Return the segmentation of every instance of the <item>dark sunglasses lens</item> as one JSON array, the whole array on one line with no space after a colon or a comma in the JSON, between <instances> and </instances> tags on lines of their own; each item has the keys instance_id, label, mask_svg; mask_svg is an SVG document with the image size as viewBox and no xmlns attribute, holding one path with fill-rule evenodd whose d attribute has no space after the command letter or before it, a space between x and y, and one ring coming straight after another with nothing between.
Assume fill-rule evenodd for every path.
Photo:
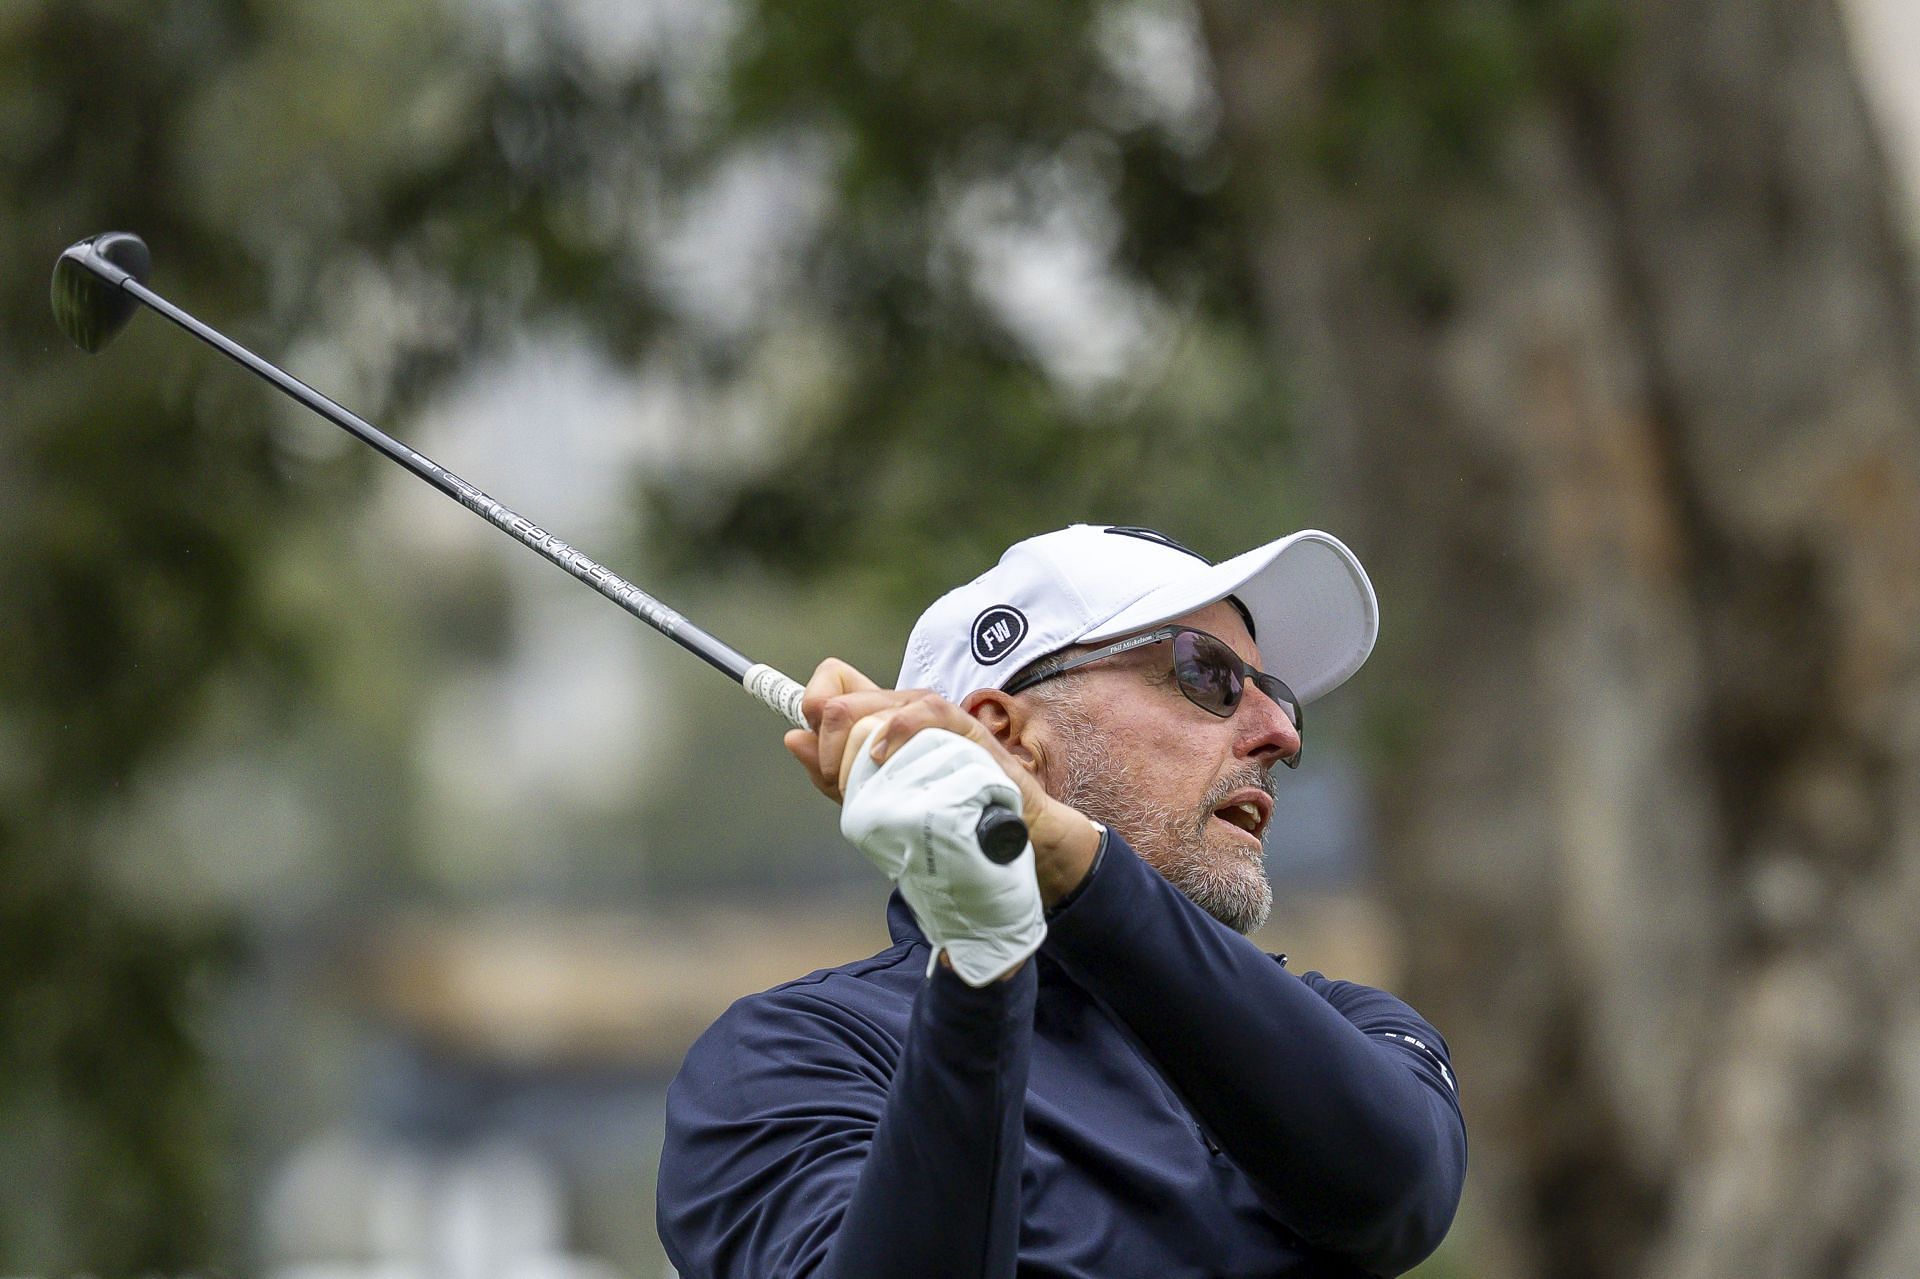
<instances>
[{"instance_id":1,"label":"dark sunglasses lens","mask_svg":"<svg viewBox=\"0 0 1920 1279\"><path fill-rule=\"evenodd\" d=\"M1174 668L1176 679L1183 693L1191 702L1214 715L1225 717L1231 714L1240 700L1242 689L1238 658L1224 644L1211 637L1192 632L1180 632L1174 638Z\"/></svg>"},{"instance_id":2,"label":"dark sunglasses lens","mask_svg":"<svg viewBox=\"0 0 1920 1279\"><path fill-rule=\"evenodd\" d=\"M1289 687L1276 677L1269 674L1261 673L1254 676L1255 683L1266 696L1281 707L1296 731L1302 729L1302 711L1298 700Z\"/></svg>"}]
</instances>

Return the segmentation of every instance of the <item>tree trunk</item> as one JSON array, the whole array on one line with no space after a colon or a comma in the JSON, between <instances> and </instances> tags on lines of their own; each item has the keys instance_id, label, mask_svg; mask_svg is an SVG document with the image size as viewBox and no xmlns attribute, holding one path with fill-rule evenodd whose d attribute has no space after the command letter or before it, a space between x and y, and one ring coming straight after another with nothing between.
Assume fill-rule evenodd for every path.
<instances>
[{"instance_id":1,"label":"tree trunk","mask_svg":"<svg viewBox=\"0 0 1920 1279\"><path fill-rule=\"evenodd\" d=\"M1475 1164L1465 1226L1491 1275L1839 1278L1920 1274L1920 686L1920 362L1892 192L1834 7L1774 0L1615 0L1595 6L1273 5L1214 0L1205 9L1245 202L1250 279L1302 380L1306 478L1377 575L1386 629L1361 694L1376 735L1385 878L1410 942L1412 999L1449 1036L1460 1070Z\"/></svg>"}]
</instances>

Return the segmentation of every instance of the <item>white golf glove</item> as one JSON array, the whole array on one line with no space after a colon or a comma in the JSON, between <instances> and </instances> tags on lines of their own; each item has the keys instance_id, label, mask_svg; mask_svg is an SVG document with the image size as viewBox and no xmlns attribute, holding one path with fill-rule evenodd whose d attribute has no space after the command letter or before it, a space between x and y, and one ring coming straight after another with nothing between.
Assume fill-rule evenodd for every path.
<instances>
[{"instance_id":1,"label":"white golf glove","mask_svg":"<svg viewBox=\"0 0 1920 1279\"><path fill-rule=\"evenodd\" d=\"M971 986L983 987L1010 971L1039 948L1046 934L1031 845L1006 866L994 863L978 847L974 828L987 807L996 803L1020 811L1020 793L985 748L953 732L923 728L881 764L874 763L863 742L845 788L841 820L842 833L896 884L934 949L928 975L944 949L956 973Z\"/></svg>"}]
</instances>

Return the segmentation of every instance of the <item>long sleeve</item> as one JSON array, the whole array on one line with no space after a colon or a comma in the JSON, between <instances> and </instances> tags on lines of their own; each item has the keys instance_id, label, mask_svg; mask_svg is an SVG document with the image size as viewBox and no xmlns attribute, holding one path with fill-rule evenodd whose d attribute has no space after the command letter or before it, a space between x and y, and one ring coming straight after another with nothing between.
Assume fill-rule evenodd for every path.
<instances>
[{"instance_id":1,"label":"long sleeve","mask_svg":"<svg viewBox=\"0 0 1920 1279\"><path fill-rule=\"evenodd\" d=\"M1318 990L1193 905L1111 833L1099 863L1081 892L1050 920L1046 951L1132 1031L1219 1146L1262 1188L1274 1213L1300 1238L1383 1276L1408 1270L1438 1246L1458 1205L1466 1162L1465 1131L1443 1039L1399 999L1371 988L1317 978Z\"/></svg>"},{"instance_id":2,"label":"long sleeve","mask_svg":"<svg viewBox=\"0 0 1920 1279\"><path fill-rule=\"evenodd\" d=\"M668 1093L667 1130L658 1191L658 1223L669 1254L684 1279L1012 1279L1019 1233L1024 1109L1036 984L1031 962L1013 979L977 990L939 969L918 989L902 1043L881 1022L800 983L736 1004L696 1045ZM915 948L900 962L924 961L925 949Z\"/></svg>"}]
</instances>

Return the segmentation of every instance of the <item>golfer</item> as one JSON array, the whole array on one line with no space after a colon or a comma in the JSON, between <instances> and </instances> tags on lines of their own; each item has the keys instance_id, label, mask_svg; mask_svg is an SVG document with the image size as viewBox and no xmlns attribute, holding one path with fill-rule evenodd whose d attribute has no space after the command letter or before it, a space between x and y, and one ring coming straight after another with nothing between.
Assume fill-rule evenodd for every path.
<instances>
[{"instance_id":1,"label":"golfer","mask_svg":"<svg viewBox=\"0 0 1920 1279\"><path fill-rule=\"evenodd\" d=\"M1300 532L1215 565L1150 529L1078 525L1015 544L990 571L932 604L912 630L896 691L830 659L815 672L789 749L842 812L842 830L895 884L888 950L738 1001L695 1044L670 1089L658 1198L660 1236L683 1279L999 1279L1017 1275L1125 1279L1396 1275L1418 1264L1444 1237L1461 1195L1467 1142L1444 1040L1405 1003L1379 990L1289 969L1246 939L1270 910L1262 856L1277 767L1301 762L1304 705L1340 685L1364 663L1378 630L1374 592L1352 552L1326 533ZM1018 808L1032 845L1007 866L989 861L972 839L978 815L995 802Z\"/></svg>"}]
</instances>

